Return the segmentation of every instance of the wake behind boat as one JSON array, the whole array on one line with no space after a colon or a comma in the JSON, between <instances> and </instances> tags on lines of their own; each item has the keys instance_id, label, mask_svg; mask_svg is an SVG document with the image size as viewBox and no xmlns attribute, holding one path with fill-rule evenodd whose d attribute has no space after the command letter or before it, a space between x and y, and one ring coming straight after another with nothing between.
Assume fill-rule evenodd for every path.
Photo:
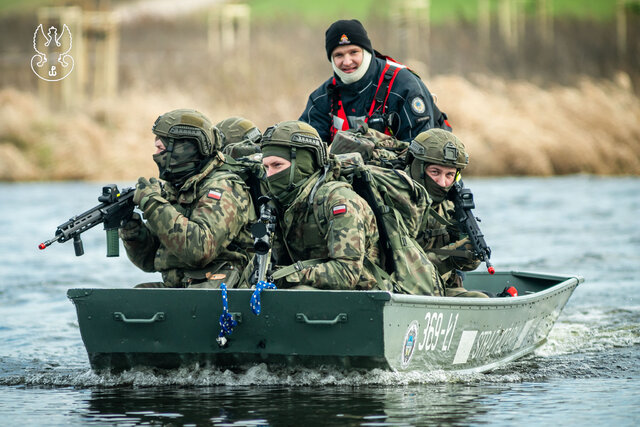
<instances>
[{"instance_id":1,"label":"wake behind boat","mask_svg":"<svg viewBox=\"0 0 640 427\"><path fill-rule=\"evenodd\" d=\"M261 312L256 316L249 307L253 290L228 289L228 310L237 322L224 347L217 340L220 330L219 318L223 312L222 290L216 289L70 289L67 294L76 306L81 334L93 369L122 370L142 366L171 369L183 366L201 366L238 367L254 363L284 366L334 366L346 368L378 368L402 371L419 370L444 370L462 372L485 372L528 354L544 343L557 318L582 277L512 271L490 275L478 272L468 273L465 284L468 289L480 289L496 294L507 286L515 286L520 296L505 298L460 298L404 295L378 291L268 290L261 293Z\"/></svg>"}]
</instances>

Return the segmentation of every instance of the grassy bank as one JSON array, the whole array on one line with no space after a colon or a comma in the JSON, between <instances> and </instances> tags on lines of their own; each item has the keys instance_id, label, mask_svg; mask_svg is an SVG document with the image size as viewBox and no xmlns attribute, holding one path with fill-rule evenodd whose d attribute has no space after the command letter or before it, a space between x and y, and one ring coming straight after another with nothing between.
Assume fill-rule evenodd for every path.
<instances>
[{"instance_id":1,"label":"grassy bank","mask_svg":"<svg viewBox=\"0 0 640 427\"><path fill-rule=\"evenodd\" d=\"M195 107L217 121L232 115L246 116L263 129L279 121L299 118L309 93L331 74L323 46L326 23L304 25L295 20L281 21L276 25L257 19L252 24L251 44L245 51L226 54L207 51L206 15L192 14L169 20L146 16L123 25L120 30L118 95L110 99L87 99L70 109L44 105L36 78L27 65L33 53L31 43L36 22L33 16L0 20L0 145L0 180L125 180L158 173L151 159L152 139L150 128L157 115L175 108ZM439 107L448 114L456 132L469 147L471 163L469 175L543 175L581 173L614 174L637 174L640 170L640 101L637 95L640 84L640 72L635 65L620 73L615 52L615 27L609 25L579 25L575 20L556 25L555 44L543 50L536 39L525 40L519 50L513 52L496 43L489 52L478 50L475 25L445 24L432 28L429 48L413 59L400 58L421 74L432 92L437 94ZM375 19L365 22L375 47L396 57L389 28ZM368 0L359 0L343 7L362 6ZM261 16L258 0L254 1L256 15ZM446 2L432 2L433 8Z\"/></svg>"},{"instance_id":2,"label":"grassy bank","mask_svg":"<svg viewBox=\"0 0 640 427\"><path fill-rule=\"evenodd\" d=\"M470 80L457 76L438 76L430 81L431 90L440 95L440 107L449 113L455 131L467 145L471 158L467 174L478 176L572 174L576 173L611 174L637 174L640 170L640 100L627 88L628 80L622 74L618 82L583 80L575 87L558 87L543 89L526 82L514 82L483 76ZM0 181L89 179L93 180L132 180L141 175L155 175L157 171L151 159L153 146L150 128L158 114L182 106L196 107L215 120L238 114L251 118L262 129L280 120L297 118L302 108L302 102L292 103L288 95L275 93L256 97L251 105L225 98L210 99L174 88L155 93L133 90L114 101L89 103L79 112L50 112L31 94L10 89L0 90ZM301 87L298 99L303 99L304 93Z\"/></svg>"}]
</instances>

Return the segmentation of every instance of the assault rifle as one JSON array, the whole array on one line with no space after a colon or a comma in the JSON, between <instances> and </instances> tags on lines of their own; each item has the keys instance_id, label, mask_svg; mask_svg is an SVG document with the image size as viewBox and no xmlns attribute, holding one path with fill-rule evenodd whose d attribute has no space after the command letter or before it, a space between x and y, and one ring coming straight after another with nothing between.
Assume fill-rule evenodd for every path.
<instances>
[{"instance_id":1,"label":"assault rifle","mask_svg":"<svg viewBox=\"0 0 640 427\"><path fill-rule=\"evenodd\" d=\"M480 218L476 218L471 211L475 206L473 195L469 189L464 187L463 181L455 181L448 193L448 199L453 201L455 208L454 215L462 232L468 235L473 249L474 256L485 263L488 272L493 275L496 272L489 260L491 254L491 250L484 240L484 236L479 227L477 222L481 222Z\"/></svg>"},{"instance_id":2,"label":"assault rifle","mask_svg":"<svg viewBox=\"0 0 640 427\"><path fill-rule=\"evenodd\" d=\"M251 227L251 233L254 240L254 249L256 254L254 260L254 270L250 279L250 285L255 285L261 281L269 282L272 280L271 258L272 238L275 231L276 223L276 219L270 204L271 199L266 196L260 196L257 201L260 206L260 218Z\"/></svg>"},{"instance_id":3,"label":"assault rifle","mask_svg":"<svg viewBox=\"0 0 640 427\"><path fill-rule=\"evenodd\" d=\"M80 235L84 232L103 222L107 237L107 257L119 257L119 243L117 231L132 215L134 209L133 196L136 188L126 188L120 192L115 184L102 187L102 195L97 198L100 204L83 213L73 217L66 222L58 226L53 238L42 243L38 246L41 251L55 242L65 242L73 238L75 255L80 256L84 254L83 244Z\"/></svg>"}]
</instances>

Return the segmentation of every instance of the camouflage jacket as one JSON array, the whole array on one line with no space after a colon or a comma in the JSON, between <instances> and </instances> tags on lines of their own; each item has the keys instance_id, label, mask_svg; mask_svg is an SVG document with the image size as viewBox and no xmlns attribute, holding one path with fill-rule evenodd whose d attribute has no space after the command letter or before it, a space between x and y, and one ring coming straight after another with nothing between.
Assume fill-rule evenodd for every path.
<instances>
[{"instance_id":1,"label":"camouflage jacket","mask_svg":"<svg viewBox=\"0 0 640 427\"><path fill-rule=\"evenodd\" d=\"M448 287L450 285L456 287L452 273L454 269L469 271L476 269L481 261L474 259L471 252L467 250L468 238L460 232L453 215L454 207L453 202L445 200L439 204L433 205L425 219L416 239L437 269Z\"/></svg>"},{"instance_id":2,"label":"camouflage jacket","mask_svg":"<svg viewBox=\"0 0 640 427\"><path fill-rule=\"evenodd\" d=\"M213 274L228 270L242 271L248 260L248 251L253 243L247 227L256 219L252 202L246 184L234 173L220 170L224 157L219 153L200 173L188 179L179 190L165 183L161 196L168 201L154 211L139 228L137 235L123 240L129 259L142 270L150 272L160 271L166 287L182 287L205 280ZM229 286L235 285L226 281Z\"/></svg>"},{"instance_id":3,"label":"camouflage jacket","mask_svg":"<svg viewBox=\"0 0 640 427\"><path fill-rule=\"evenodd\" d=\"M381 260L378 243L378 233L375 216L366 201L356 194L346 182L330 180L316 186L320 177L320 171L309 178L294 201L279 218L277 239L283 247L275 253L277 261L283 260L282 251L293 264L280 271L276 271L274 278L284 271L289 271L280 287L287 287L305 285L323 289L343 289L348 290L377 288L378 284L371 270L371 263L380 265ZM311 191L315 191L311 206L309 202Z\"/></svg>"}]
</instances>

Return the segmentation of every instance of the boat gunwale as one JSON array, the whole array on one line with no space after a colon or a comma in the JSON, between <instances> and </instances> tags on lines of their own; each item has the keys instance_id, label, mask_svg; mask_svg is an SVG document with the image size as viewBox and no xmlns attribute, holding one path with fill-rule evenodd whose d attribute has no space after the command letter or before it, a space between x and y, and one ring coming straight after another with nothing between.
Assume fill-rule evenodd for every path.
<instances>
[{"instance_id":1,"label":"boat gunwale","mask_svg":"<svg viewBox=\"0 0 640 427\"><path fill-rule=\"evenodd\" d=\"M569 275L554 275L543 273L531 273L515 271L511 271L502 273L517 277L523 277L555 280L566 279L540 291L527 294L519 295L516 297L494 298L474 298L450 297L398 294L390 293L392 303L409 304L421 303L431 305L445 306L449 307L454 306L489 306L494 307L520 305L533 302L542 299L549 298L558 293L564 292L569 288L574 288L584 281L583 276Z\"/></svg>"},{"instance_id":2,"label":"boat gunwale","mask_svg":"<svg viewBox=\"0 0 640 427\"><path fill-rule=\"evenodd\" d=\"M302 293L315 293L319 292L334 293L361 293L365 292L371 298L384 301L385 305L389 303L447 306L477 306L482 307L489 306L494 307L520 305L553 296L554 294L566 291L570 287L575 287L584 282L584 278L578 275L547 273L537 273L518 271L504 271L495 274L517 277L532 278L551 280L563 280L542 290L509 298L470 298L401 294L380 290L370 290L366 291L358 290L293 289L279 289L273 290L269 289L261 291L268 293L279 291ZM95 290L106 291L123 291L127 292L154 291L209 291L220 292L220 289L208 288L159 288L147 289L125 288L69 288L67 292L67 297L72 300L88 296ZM254 293L254 289L237 289L228 289L229 294L240 293ZM474 275L483 275L485 272L469 272Z\"/></svg>"}]
</instances>

